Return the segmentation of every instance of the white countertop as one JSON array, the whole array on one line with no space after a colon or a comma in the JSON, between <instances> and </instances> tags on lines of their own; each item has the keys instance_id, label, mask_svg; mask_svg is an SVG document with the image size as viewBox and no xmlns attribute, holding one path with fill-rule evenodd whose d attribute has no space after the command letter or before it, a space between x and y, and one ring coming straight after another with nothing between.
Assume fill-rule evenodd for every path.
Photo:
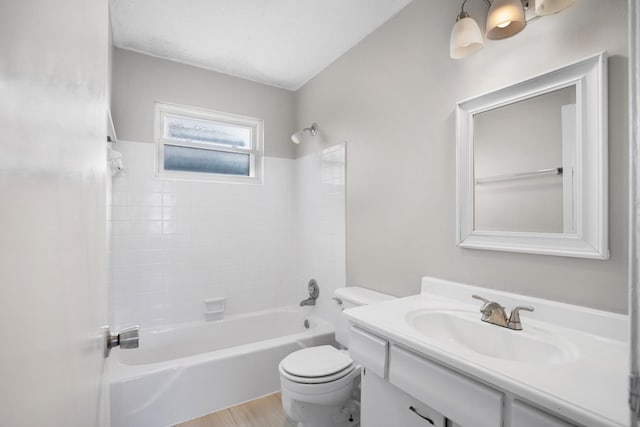
<instances>
[{"instance_id":1,"label":"white countertop","mask_svg":"<svg viewBox=\"0 0 640 427\"><path fill-rule=\"evenodd\" d=\"M424 278L422 294L376 304L344 310L345 315L354 323L456 370L578 423L589 426L627 426L629 419L627 401L629 345L626 341L628 326L627 316L454 283L432 278ZM406 320L407 315L423 310L466 310L477 313L479 323L481 302L470 299L473 292L510 307L517 305L533 305L537 310L533 313L521 313L523 331L513 333L541 330L551 330L555 337L570 345L576 352L571 361L553 364L542 364L510 361L486 356L454 343L444 343L431 340L409 324Z\"/></svg>"}]
</instances>

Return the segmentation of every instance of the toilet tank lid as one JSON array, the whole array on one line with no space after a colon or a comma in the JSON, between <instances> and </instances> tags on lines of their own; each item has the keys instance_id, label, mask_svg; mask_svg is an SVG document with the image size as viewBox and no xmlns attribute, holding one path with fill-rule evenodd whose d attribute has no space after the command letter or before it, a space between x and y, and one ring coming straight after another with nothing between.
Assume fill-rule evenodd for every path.
<instances>
[{"instance_id":1,"label":"toilet tank lid","mask_svg":"<svg viewBox=\"0 0 640 427\"><path fill-rule=\"evenodd\" d=\"M361 287L354 286L350 287L337 288L334 292L335 297L345 300L357 305L366 305L395 299L396 297Z\"/></svg>"}]
</instances>

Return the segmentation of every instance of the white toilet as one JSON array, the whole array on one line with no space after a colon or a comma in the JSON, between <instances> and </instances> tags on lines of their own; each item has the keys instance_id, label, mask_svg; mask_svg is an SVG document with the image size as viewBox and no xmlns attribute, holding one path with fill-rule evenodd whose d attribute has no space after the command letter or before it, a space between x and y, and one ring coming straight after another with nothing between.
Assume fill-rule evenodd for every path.
<instances>
[{"instance_id":1,"label":"white toilet","mask_svg":"<svg viewBox=\"0 0 640 427\"><path fill-rule=\"evenodd\" d=\"M347 351L326 345L302 349L288 355L279 364L283 408L288 417L298 422L298 427L352 427L359 426L360 367L349 356ZM349 326L347 319L342 313L344 309L393 299L394 297L359 287L338 288L334 293L337 312L336 316L335 335L337 342L348 348Z\"/></svg>"}]
</instances>

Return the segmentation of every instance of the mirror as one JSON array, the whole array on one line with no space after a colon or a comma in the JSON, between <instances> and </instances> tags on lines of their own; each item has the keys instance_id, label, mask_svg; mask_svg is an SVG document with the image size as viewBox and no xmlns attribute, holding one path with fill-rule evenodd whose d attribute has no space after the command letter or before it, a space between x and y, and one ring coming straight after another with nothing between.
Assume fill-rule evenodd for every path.
<instances>
[{"instance_id":1,"label":"mirror","mask_svg":"<svg viewBox=\"0 0 640 427\"><path fill-rule=\"evenodd\" d=\"M575 232L573 212L573 170L575 154L575 86L570 86L474 115L474 230L561 233L571 233Z\"/></svg>"},{"instance_id":2,"label":"mirror","mask_svg":"<svg viewBox=\"0 0 640 427\"><path fill-rule=\"evenodd\" d=\"M457 242L461 247L471 248L602 259L608 258L607 218L606 55L602 54L508 87L457 103Z\"/></svg>"}]
</instances>

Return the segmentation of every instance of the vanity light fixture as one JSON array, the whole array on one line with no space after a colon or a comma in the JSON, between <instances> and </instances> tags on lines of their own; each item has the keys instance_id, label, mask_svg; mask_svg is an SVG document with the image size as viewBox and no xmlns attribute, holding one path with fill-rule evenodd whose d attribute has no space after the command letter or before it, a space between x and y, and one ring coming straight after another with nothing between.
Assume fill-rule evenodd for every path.
<instances>
[{"instance_id":1,"label":"vanity light fixture","mask_svg":"<svg viewBox=\"0 0 640 427\"><path fill-rule=\"evenodd\" d=\"M486 38L490 40L498 40L508 38L522 31L527 26L527 20L525 16L525 9L534 4L534 0L483 0L489 7L486 22ZM481 49L485 44L477 22L463 9L468 0L464 0L450 36L450 57L454 59L461 59ZM535 12L537 16L545 16L557 13L573 5L576 0L535 0Z\"/></svg>"},{"instance_id":2,"label":"vanity light fixture","mask_svg":"<svg viewBox=\"0 0 640 427\"><path fill-rule=\"evenodd\" d=\"M311 126L295 133L291 136L291 140L296 144L300 144L304 135L305 132L308 132L311 136L315 136L317 134L318 130L318 126L316 123L312 123Z\"/></svg>"}]
</instances>

